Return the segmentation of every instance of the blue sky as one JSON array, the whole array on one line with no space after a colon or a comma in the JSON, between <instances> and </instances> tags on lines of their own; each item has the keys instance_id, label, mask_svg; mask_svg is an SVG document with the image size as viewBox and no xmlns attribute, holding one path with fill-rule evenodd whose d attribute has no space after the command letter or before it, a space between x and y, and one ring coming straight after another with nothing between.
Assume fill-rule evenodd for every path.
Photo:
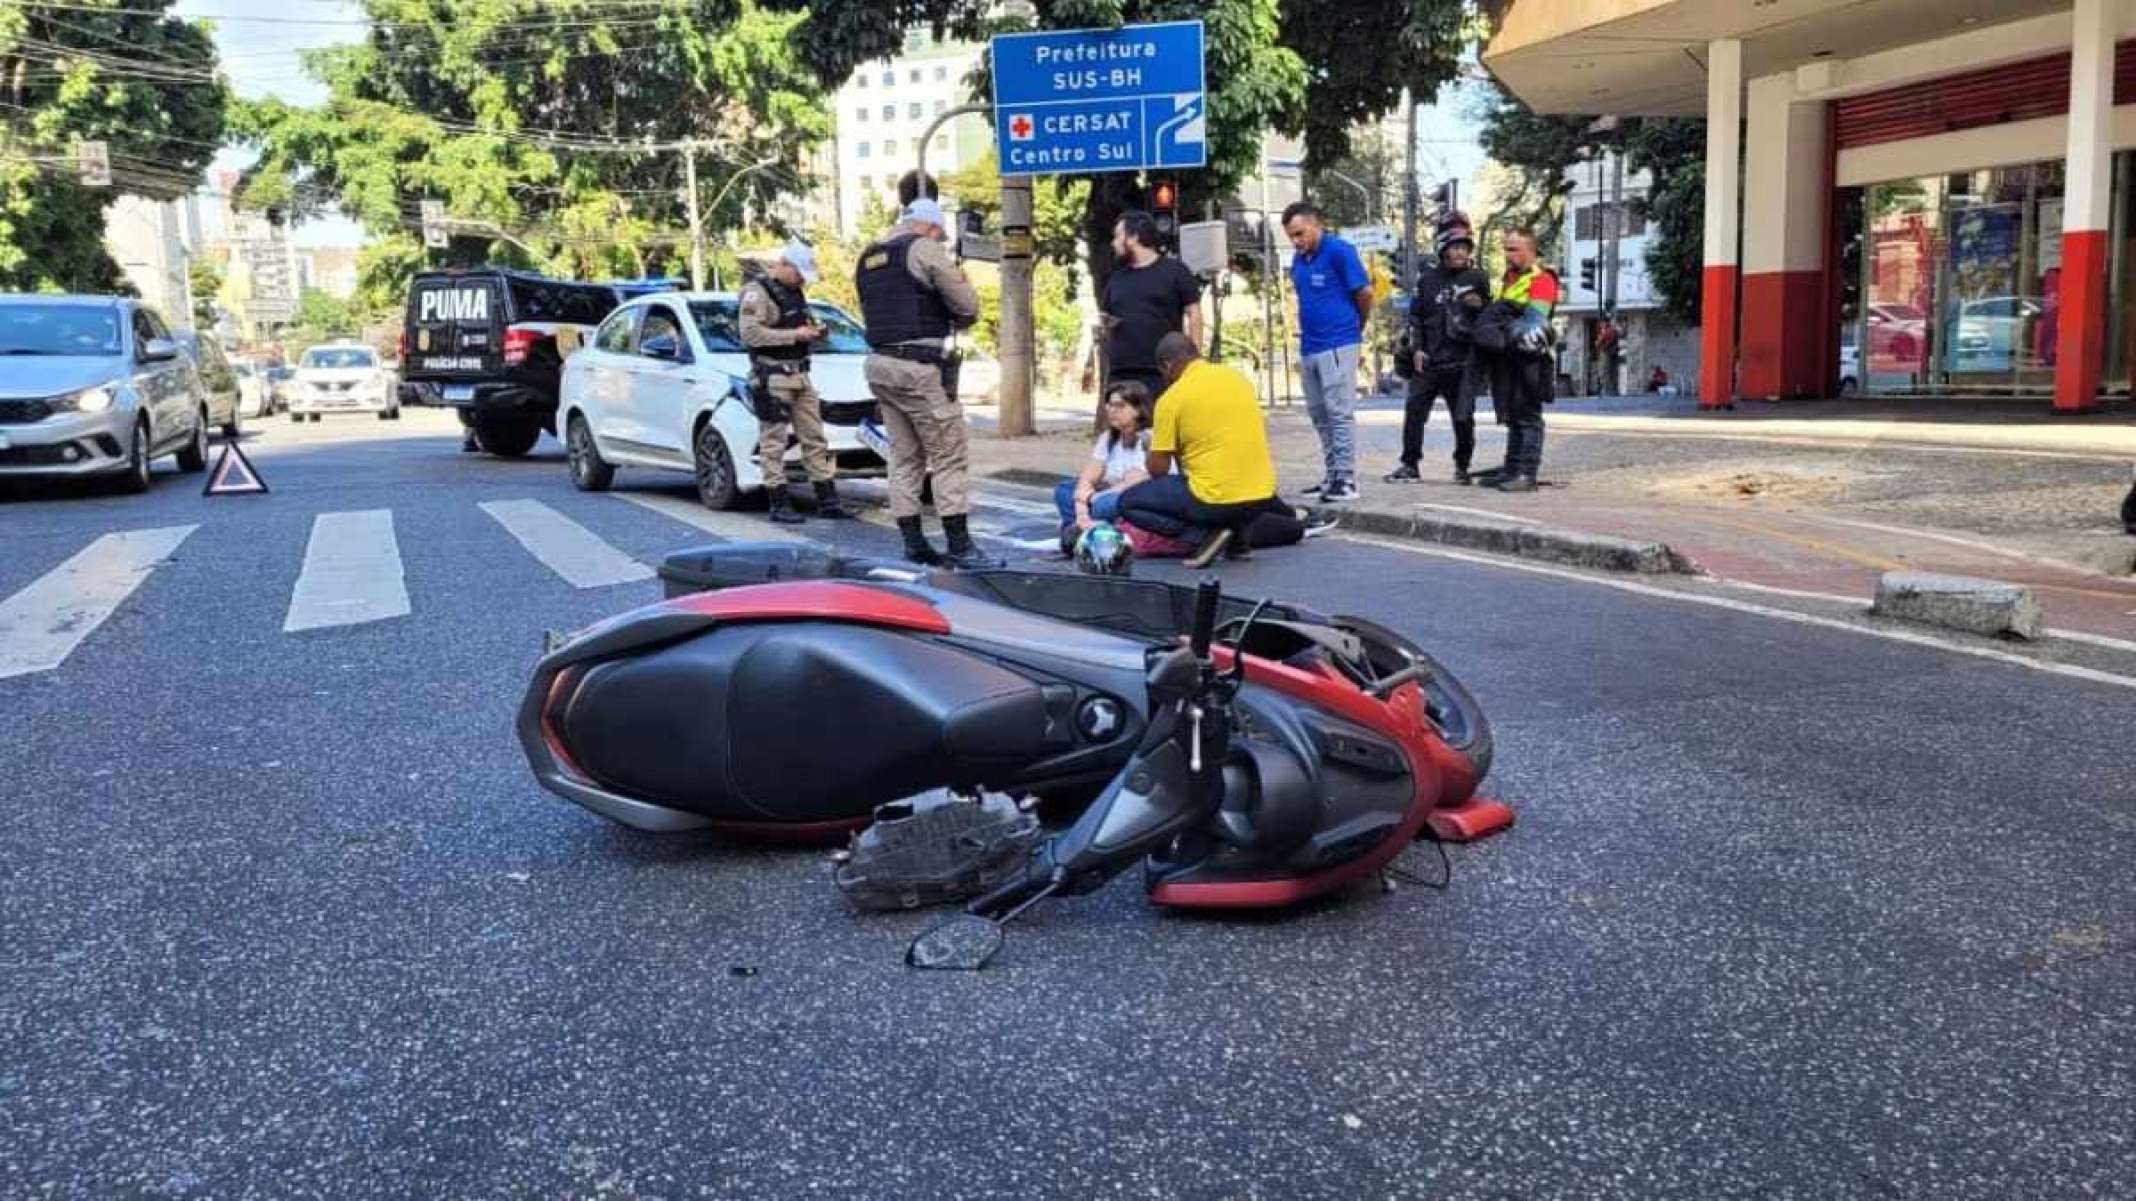
<instances>
[{"instance_id":1,"label":"blue sky","mask_svg":"<svg viewBox=\"0 0 2136 1201\"><path fill-rule=\"evenodd\" d=\"M326 98L324 89L304 75L299 58L301 50L359 38L362 15L359 5L345 0L180 0L174 10L183 17L212 19L223 66L236 92L250 99L273 95L296 104L316 103ZM337 217L298 227L295 240L303 246L354 246L363 243L362 230L353 223ZM240 169L252 161L250 153L227 149L216 160L217 169Z\"/></svg>"}]
</instances>

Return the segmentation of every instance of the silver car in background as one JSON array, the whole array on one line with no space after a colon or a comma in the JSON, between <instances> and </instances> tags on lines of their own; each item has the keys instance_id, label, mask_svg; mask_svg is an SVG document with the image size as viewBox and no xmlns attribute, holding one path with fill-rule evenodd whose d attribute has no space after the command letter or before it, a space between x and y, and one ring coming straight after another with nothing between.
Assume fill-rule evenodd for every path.
<instances>
[{"instance_id":1,"label":"silver car in background","mask_svg":"<svg viewBox=\"0 0 2136 1201\"><path fill-rule=\"evenodd\" d=\"M137 300L90 296L0 295L0 478L114 475L125 490L139 492L149 487L152 459L174 453L180 470L197 473L207 467L209 419L199 371L155 311Z\"/></svg>"}]
</instances>

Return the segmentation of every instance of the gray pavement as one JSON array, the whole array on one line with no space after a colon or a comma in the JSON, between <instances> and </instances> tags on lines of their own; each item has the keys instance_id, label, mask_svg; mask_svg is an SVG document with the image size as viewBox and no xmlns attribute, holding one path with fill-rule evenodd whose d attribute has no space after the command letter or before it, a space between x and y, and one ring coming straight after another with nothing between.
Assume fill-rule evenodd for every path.
<instances>
[{"instance_id":1,"label":"gray pavement","mask_svg":"<svg viewBox=\"0 0 2136 1201\"><path fill-rule=\"evenodd\" d=\"M160 476L149 496L0 499L0 605L105 532L193 524L200 527L54 670L0 680L11 722L0 760L0 1195L47 1197L1906 1197L2119 1196L2135 1190L2136 854L2135 690L1867 635L1334 538L1229 569L1226 586L1374 617L1420 639L1467 681L1494 718L1500 751L1490 789L1520 811L1511 833L1454 852L1451 891L1363 892L1279 918L1188 919L1150 909L1131 880L1035 915L984 974L917 977L898 954L927 917L854 917L831 889L823 857L612 828L534 787L509 724L542 637L656 597L655 581L575 589L476 506L533 499L647 563L708 535L640 504L572 492L553 444L520 464L461 455L438 414L412 413L404 426L273 427L251 447L274 495L206 501L195 477ZM390 509L411 612L373 624L281 632L315 516ZM895 535L870 523L810 523L804 533L886 553ZM687 483L625 472L620 486L685 500Z\"/></svg>"}]
</instances>

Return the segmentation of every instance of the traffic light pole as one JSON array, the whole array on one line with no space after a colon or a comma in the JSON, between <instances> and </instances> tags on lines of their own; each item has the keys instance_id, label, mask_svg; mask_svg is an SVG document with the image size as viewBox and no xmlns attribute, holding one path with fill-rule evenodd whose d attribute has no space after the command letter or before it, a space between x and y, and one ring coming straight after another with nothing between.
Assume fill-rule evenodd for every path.
<instances>
[{"instance_id":1,"label":"traffic light pole","mask_svg":"<svg viewBox=\"0 0 2136 1201\"><path fill-rule=\"evenodd\" d=\"M1614 332L1605 350L1605 395L1616 395L1620 387L1619 370L1622 347L1622 330L1617 325L1617 306L1620 274L1621 238L1624 224L1623 203L1623 157L1620 151L1611 154L1611 180L1609 201L1604 211L1608 217L1605 238L1603 309Z\"/></svg>"}]
</instances>

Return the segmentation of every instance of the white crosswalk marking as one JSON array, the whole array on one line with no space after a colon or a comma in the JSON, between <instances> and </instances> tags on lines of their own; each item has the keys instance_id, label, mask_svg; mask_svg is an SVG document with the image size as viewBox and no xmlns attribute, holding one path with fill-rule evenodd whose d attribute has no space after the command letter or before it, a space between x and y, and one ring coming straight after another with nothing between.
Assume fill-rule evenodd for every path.
<instances>
[{"instance_id":1,"label":"white crosswalk marking","mask_svg":"<svg viewBox=\"0 0 2136 1201\"><path fill-rule=\"evenodd\" d=\"M793 527L773 526L764 516L714 511L696 502L668 494L648 492L612 492L612 497L658 513L728 541L784 541L824 547L824 543L793 531Z\"/></svg>"},{"instance_id":2,"label":"white crosswalk marking","mask_svg":"<svg viewBox=\"0 0 2136 1201\"><path fill-rule=\"evenodd\" d=\"M533 555L575 588L592 588L650 579L654 570L627 555L576 522L539 501L521 500L481 502L478 507L499 523Z\"/></svg>"},{"instance_id":3,"label":"white crosswalk marking","mask_svg":"<svg viewBox=\"0 0 2136 1201\"><path fill-rule=\"evenodd\" d=\"M65 562L0 604L0 679L57 668L88 635L101 625L198 526L189 525L104 534Z\"/></svg>"},{"instance_id":4,"label":"white crosswalk marking","mask_svg":"<svg viewBox=\"0 0 2136 1201\"><path fill-rule=\"evenodd\" d=\"M283 630L289 632L366 623L406 615L411 611L390 509L321 513L314 522L301 573L296 581Z\"/></svg>"}]
</instances>

